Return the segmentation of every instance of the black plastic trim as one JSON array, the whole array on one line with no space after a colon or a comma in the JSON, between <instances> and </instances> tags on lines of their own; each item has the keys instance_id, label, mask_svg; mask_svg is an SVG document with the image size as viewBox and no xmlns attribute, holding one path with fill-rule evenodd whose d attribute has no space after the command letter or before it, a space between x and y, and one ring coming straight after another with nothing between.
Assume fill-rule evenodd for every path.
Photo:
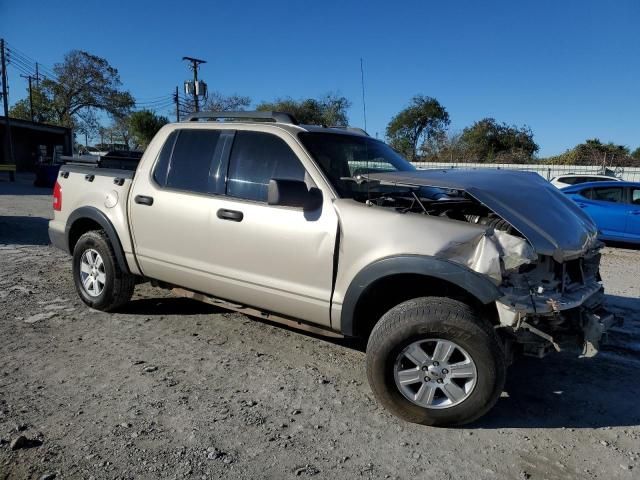
<instances>
[{"instance_id":1,"label":"black plastic trim","mask_svg":"<svg viewBox=\"0 0 640 480\"><path fill-rule=\"evenodd\" d=\"M455 284L466 291L482 303L487 304L496 300L502 295L499 289L486 277L462 265L443 259L429 256L413 255L401 255L384 258L376 261L363 268L354 278L347 290L342 307L341 318L341 332L347 336L353 336L355 331L354 316L358 301L363 293L376 281L392 275L401 274L417 274L440 279Z\"/></svg>"},{"instance_id":2,"label":"black plastic trim","mask_svg":"<svg viewBox=\"0 0 640 480\"><path fill-rule=\"evenodd\" d=\"M116 258L120 267L124 272L129 273L130 271L126 261L124 251L115 229L110 221L103 212L94 207L80 207L71 213L67 221L65 232L65 243L67 252L72 253L69 236L72 227L75 222L82 219L91 219L100 225L104 230L113 247Z\"/></svg>"}]
</instances>

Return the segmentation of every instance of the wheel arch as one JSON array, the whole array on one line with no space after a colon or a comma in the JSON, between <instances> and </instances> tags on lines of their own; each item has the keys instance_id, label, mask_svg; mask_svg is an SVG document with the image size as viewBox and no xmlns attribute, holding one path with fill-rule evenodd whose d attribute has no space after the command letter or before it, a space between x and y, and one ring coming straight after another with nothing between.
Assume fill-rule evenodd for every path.
<instances>
[{"instance_id":1,"label":"wheel arch","mask_svg":"<svg viewBox=\"0 0 640 480\"><path fill-rule=\"evenodd\" d=\"M123 248L117 233L113 225L106 215L95 207L80 207L70 214L65 227L65 239L69 252L73 255L73 250L79 238L88 231L95 230L104 230L108 239L112 246L119 266L124 272L130 273L125 257Z\"/></svg>"},{"instance_id":2,"label":"wheel arch","mask_svg":"<svg viewBox=\"0 0 640 480\"><path fill-rule=\"evenodd\" d=\"M347 290L342 307L341 316L341 332L347 336L366 337L373 327L384 313L394 306L404 301L421 296L445 296L462 300L480 308L486 308L502 295L500 290L486 277L462 265L437 257L417 255L403 255L383 258L364 267L354 278Z\"/></svg>"}]
</instances>

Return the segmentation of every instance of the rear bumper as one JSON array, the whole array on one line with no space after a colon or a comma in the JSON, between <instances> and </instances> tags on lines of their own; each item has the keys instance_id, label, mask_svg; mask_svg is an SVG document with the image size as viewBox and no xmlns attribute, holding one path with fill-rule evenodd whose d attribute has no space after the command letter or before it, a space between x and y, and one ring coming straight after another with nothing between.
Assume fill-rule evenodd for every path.
<instances>
[{"instance_id":1,"label":"rear bumper","mask_svg":"<svg viewBox=\"0 0 640 480\"><path fill-rule=\"evenodd\" d=\"M65 231L57 229L54 222L49 222L48 234L52 245L57 248L62 250L67 253L69 253L68 245Z\"/></svg>"}]
</instances>

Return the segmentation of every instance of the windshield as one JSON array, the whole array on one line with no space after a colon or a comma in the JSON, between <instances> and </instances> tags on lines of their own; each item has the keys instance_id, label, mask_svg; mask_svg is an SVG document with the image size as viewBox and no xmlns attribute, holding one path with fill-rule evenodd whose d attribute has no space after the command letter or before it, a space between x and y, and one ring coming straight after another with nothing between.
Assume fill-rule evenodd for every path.
<instances>
[{"instance_id":1,"label":"windshield","mask_svg":"<svg viewBox=\"0 0 640 480\"><path fill-rule=\"evenodd\" d=\"M374 192L384 192L398 188L387 186L380 186L374 183L359 183L353 180L359 176L365 176L369 173L374 173L415 170L415 167L390 147L381 141L369 137L323 132L300 132L299 137L303 144L330 181L340 196L350 198L358 198Z\"/></svg>"}]
</instances>

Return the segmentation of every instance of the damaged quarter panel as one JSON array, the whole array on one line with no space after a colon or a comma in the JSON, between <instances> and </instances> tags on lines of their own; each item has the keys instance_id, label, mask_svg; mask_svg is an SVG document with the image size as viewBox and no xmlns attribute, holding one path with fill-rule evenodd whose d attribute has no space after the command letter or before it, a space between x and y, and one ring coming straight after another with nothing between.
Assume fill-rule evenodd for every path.
<instances>
[{"instance_id":1,"label":"damaged quarter panel","mask_svg":"<svg viewBox=\"0 0 640 480\"><path fill-rule=\"evenodd\" d=\"M500 282L500 262L501 242L509 242L508 237L512 237L528 256L532 252L521 244L522 240L502 232L497 236L486 227L439 217L428 217L415 213L400 214L392 209L374 207L349 199L336 199L334 205L340 219L340 238L338 272L333 299L334 312L332 318L340 318L341 309L348 290L363 288L357 275L376 262L393 257L415 256L413 262L415 271L406 273L423 273L448 280L466 289L484 303L494 301L502 295L497 286ZM432 270L419 271L419 257L431 259ZM520 258L512 260L518 264L530 260ZM350 313L345 311L347 318Z\"/></svg>"}]
</instances>

